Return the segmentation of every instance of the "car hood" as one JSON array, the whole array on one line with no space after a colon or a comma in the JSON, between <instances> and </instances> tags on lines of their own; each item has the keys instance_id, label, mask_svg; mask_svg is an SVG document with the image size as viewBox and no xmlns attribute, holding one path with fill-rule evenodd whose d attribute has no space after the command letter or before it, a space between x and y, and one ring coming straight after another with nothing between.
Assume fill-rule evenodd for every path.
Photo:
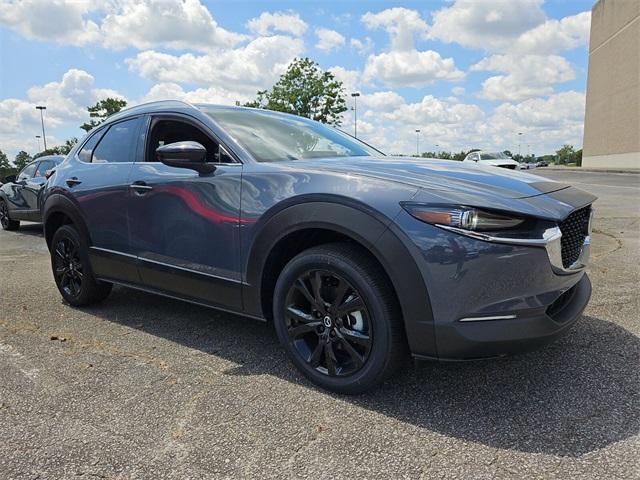
<instances>
[{"instance_id":1,"label":"car hood","mask_svg":"<svg viewBox=\"0 0 640 480\"><path fill-rule=\"evenodd\" d=\"M479 164L449 160L423 159L412 159L405 157L349 157L345 158L319 159L309 159L285 162L295 168L302 168L307 171L311 170L336 172L385 180L408 185L427 190L432 193L449 199L457 197L499 197L505 199L520 199L538 196L567 188L568 184L551 181L545 178L512 170L496 168Z\"/></svg>"}]
</instances>

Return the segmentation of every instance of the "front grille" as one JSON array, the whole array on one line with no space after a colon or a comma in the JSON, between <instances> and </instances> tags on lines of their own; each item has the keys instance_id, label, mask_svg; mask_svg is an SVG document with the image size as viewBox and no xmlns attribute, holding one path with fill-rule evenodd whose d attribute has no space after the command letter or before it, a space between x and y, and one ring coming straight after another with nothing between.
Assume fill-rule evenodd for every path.
<instances>
[{"instance_id":1,"label":"front grille","mask_svg":"<svg viewBox=\"0 0 640 480\"><path fill-rule=\"evenodd\" d=\"M561 252L563 267L567 268L577 261L581 253L584 241L588 233L588 226L590 215L591 207L587 206L573 212L563 221L558 225L562 233L561 242Z\"/></svg>"}]
</instances>

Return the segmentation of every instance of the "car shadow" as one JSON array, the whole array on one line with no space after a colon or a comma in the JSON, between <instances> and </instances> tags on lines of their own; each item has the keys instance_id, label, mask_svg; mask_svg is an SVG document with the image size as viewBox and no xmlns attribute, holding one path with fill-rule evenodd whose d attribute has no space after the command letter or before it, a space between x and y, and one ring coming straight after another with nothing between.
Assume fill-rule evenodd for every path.
<instances>
[{"instance_id":1,"label":"car shadow","mask_svg":"<svg viewBox=\"0 0 640 480\"><path fill-rule=\"evenodd\" d=\"M21 222L19 229L10 233L18 235L22 235L38 237L44 237L43 224L39 223L30 223L32 222L27 223Z\"/></svg>"},{"instance_id":2,"label":"car shadow","mask_svg":"<svg viewBox=\"0 0 640 480\"><path fill-rule=\"evenodd\" d=\"M506 359L455 363L419 362L404 373L373 392L359 396L339 396L318 389L318 392L394 418L400 421L449 436L497 448L565 456L580 456L636 435L640 430L640 370L638 364L640 341L636 336L612 322L585 315L564 338L540 351ZM89 313L227 360L239 365L223 372L228 375L248 376L269 374L313 388L294 368L281 349L273 328L268 324L133 290L116 287L109 298L101 305L85 309Z\"/></svg>"}]
</instances>

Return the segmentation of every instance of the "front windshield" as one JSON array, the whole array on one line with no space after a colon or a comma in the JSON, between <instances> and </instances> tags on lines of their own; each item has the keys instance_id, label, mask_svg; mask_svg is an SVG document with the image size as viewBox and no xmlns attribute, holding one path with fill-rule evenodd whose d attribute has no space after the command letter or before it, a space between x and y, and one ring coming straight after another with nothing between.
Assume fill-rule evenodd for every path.
<instances>
[{"instance_id":1,"label":"front windshield","mask_svg":"<svg viewBox=\"0 0 640 480\"><path fill-rule=\"evenodd\" d=\"M211 108L202 110L210 116L246 150L258 161L265 162L314 158L336 158L354 156L381 156L380 152L334 128L305 118L262 110L242 109Z\"/></svg>"},{"instance_id":2,"label":"front windshield","mask_svg":"<svg viewBox=\"0 0 640 480\"><path fill-rule=\"evenodd\" d=\"M510 157L504 153L502 152L497 152L495 153L482 153L481 156L481 160L506 159L510 159Z\"/></svg>"}]
</instances>

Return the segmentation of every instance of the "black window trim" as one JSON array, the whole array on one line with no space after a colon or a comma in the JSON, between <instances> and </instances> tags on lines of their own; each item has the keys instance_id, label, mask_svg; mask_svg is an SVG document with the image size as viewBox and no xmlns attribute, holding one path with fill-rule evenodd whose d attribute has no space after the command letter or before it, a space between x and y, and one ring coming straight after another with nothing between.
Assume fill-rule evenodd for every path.
<instances>
[{"instance_id":1,"label":"black window trim","mask_svg":"<svg viewBox=\"0 0 640 480\"><path fill-rule=\"evenodd\" d=\"M74 155L76 159L84 164L91 165L120 164L131 164L136 163L135 159L138 158L139 142L136 142L136 152L134 153L134 162L118 162L96 163L93 162L94 151L96 150L112 126L131 120L140 118L145 116L142 114L137 114L118 119L117 121L111 122L105 125L100 125L93 130L91 132L76 151ZM91 155L91 162L84 162L78 155L84 147L94 136L100 134L101 137L92 150ZM139 123L135 136L138 137L141 128L144 128L144 118L143 121Z\"/></svg>"},{"instance_id":2,"label":"black window trim","mask_svg":"<svg viewBox=\"0 0 640 480\"><path fill-rule=\"evenodd\" d=\"M198 119L188 114L177 112L153 112L146 115L147 119L143 124L145 129L143 153L141 157L137 156L136 158L140 159L139 163L162 163L160 162L147 162L148 137L154 120L167 120L182 121L195 127L201 130L205 135L210 136L212 140L225 149L229 156L235 160L234 162L207 162L215 165L230 166L243 165L243 163L237 154L209 127Z\"/></svg>"}]
</instances>

